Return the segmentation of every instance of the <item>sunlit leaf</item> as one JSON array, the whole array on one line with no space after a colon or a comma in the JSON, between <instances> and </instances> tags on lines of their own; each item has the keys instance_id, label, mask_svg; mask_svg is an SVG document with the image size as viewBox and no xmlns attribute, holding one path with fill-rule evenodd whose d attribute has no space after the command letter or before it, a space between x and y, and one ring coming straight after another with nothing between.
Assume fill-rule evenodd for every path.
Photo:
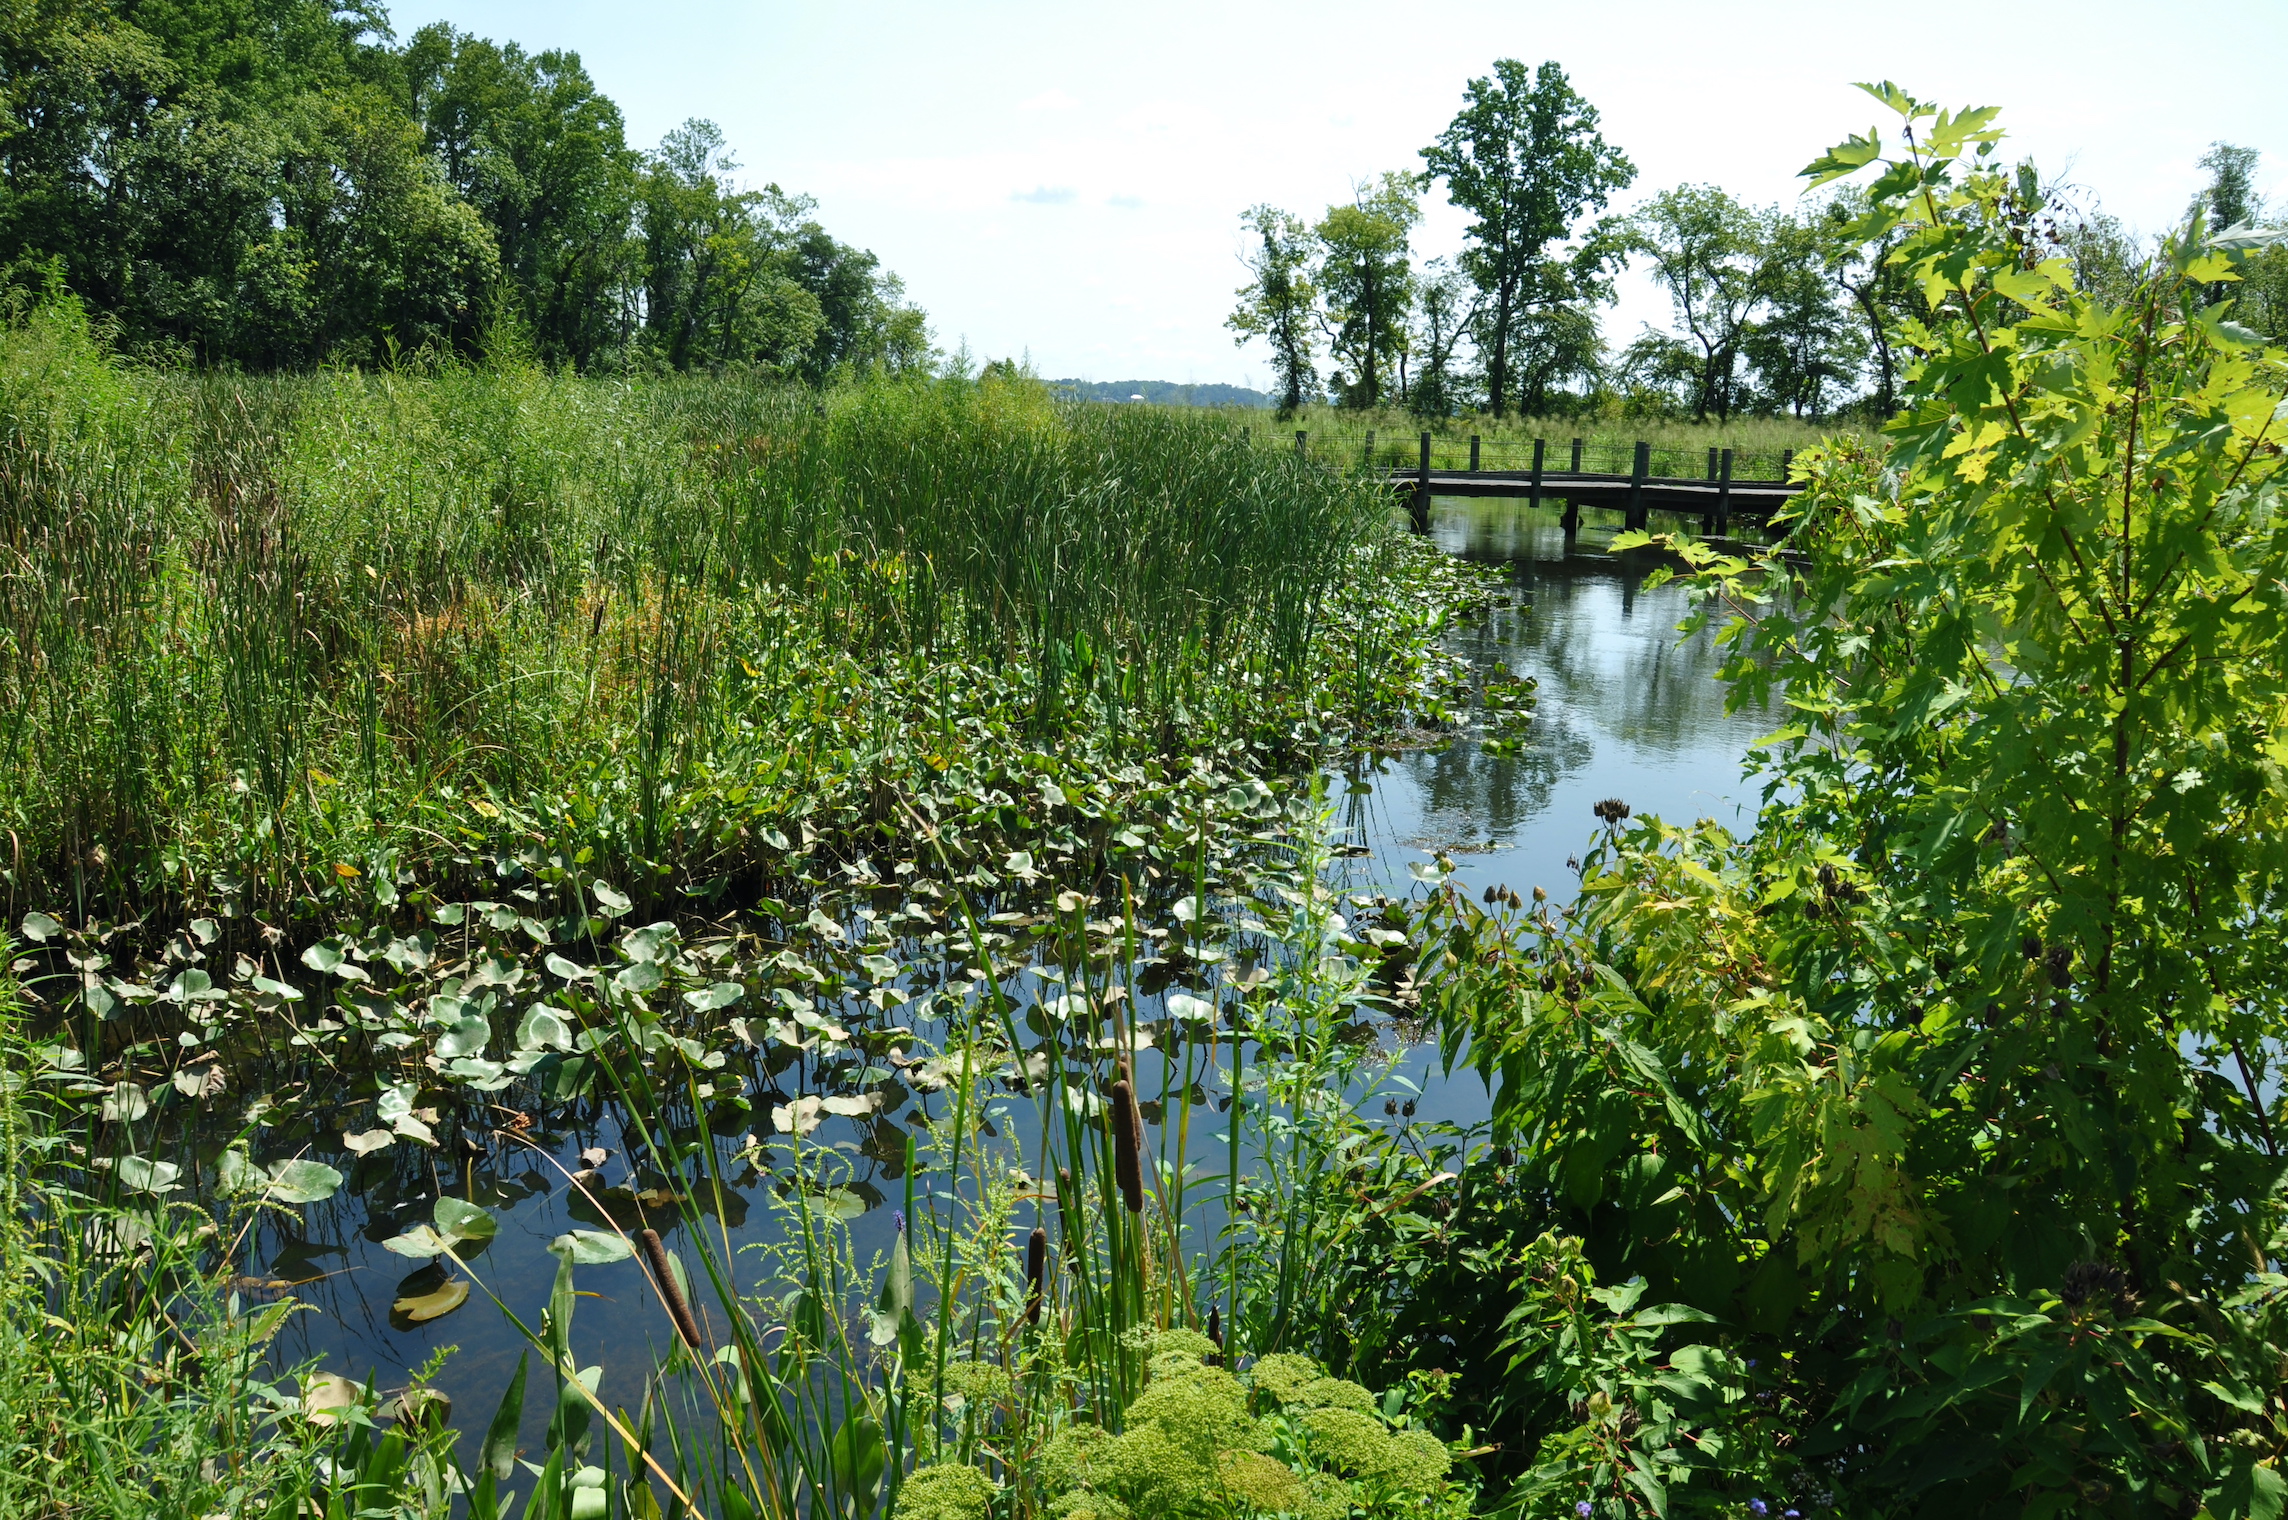
<instances>
[{"instance_id":1,"label":"sunlit leaf","mask_svg":"<svg viewBox=\"0 0 2288 1520\"><path fill-rule=\"evenodd\" d=\"M455 1279L426 1294L396 1298L392 1304L392 1312L418 1324L437 1319L460 1307L469 1297L469 1285L465 1280Z\"/></svg>"}]
</instances>

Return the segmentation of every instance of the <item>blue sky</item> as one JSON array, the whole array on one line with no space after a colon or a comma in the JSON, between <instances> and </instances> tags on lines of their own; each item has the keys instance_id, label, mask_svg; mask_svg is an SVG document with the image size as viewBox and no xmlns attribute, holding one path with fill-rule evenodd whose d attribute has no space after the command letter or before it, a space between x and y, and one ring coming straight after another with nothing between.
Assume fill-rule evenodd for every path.
<instances>
[{"instance_id":1,"label":"blue sky","mask_svg":"<svg viewBox=\"0 0 2288 1520\"><path fill-rule=\"evenodd\" d=\"M1640 171L1619 206L1679 181L1712 182L1765 204L1796 196L1795 171L1831 141L1874 124L1880 111L1849 82L1887 76L1924 99L2003 106L2011 150L2095 190L2113 212L2150 231L2181 215L2206 145L2219 138L2265 149L2261 188L2288 199L2288 4L1873 5L1758 3L1300 5L730 4L667 0L636 6L591 0L406 0L391 11L400 36L435 18L502 40L577 50L645 147L690 116L722 125L748 178L816 196L826 225L902 274L946 348L964 339L980 358L1028 352L1045 375L1261 383L1268 369L1262 351L1238 348L1222 325L1241 277L1238 213L1261 200L1316 217L1357 179L1408 167L1456 110L1464 83L1499 57L1559 61ZM1667 316L1665 303L1638 277L1604 318L1616 342ZM1463 220L1433 190L1416 246L1423 257L1457 249Z\"/></svg>"}]
</instances>

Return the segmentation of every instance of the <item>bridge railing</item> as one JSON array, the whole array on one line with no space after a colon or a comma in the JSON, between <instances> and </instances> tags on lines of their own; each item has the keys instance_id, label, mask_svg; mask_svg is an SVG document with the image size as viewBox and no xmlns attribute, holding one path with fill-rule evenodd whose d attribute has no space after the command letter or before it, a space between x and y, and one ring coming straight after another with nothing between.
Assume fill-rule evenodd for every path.
<instances>
[{"instance_id":1,"label":"bridge railing","mask_svg":"<svg viewBox=\"0 0 2288 1520\"><path fill-rule=\"evenodd\" d=\"M1303 452L1316 461L1338 467L1410 471L1420 467L1419 433L1318 430L1250 430L1270 443L1293 447L1299 435ZM1435 474L1468 471L1526 471L1532 467L1533 438L1482 438L1478 436L1433 432L1430 465ZM1544 471L1629 475L1634 468L1635 442L1552 436L1542 438ZM1719 468L1718 449L1654 446L1649 447L1647 478L1715 479ZM1794 450L1747 450L1734 447L1731 474L1735 482L1784 480Z\"/></svg>"}]
</instances>

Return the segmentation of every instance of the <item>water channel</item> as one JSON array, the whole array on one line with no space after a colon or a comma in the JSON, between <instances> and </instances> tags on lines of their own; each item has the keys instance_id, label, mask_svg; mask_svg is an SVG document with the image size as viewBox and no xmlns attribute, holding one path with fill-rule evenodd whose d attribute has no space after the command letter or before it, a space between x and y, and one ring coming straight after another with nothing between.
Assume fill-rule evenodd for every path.
<instances>
[{"instance_id":1,"label":"water channel","mask_svg":"<svg viewBox=\"0 0 2288 1520\"><path fill-rule=\"evenodd\" d=\"M1503 569L1512 586L1511 605L1451 635L1455 654L1538 682L1538 706L1517 752L1488 753L1471 737L1362 762L1329 783L1352 853L1342 866L1352 887L1407 890L1410 866L1444 851L1465 888L1543 886L1563 901L1575 880L1568 865L1595 831L1592 804L1609 796L1671 819L1710 817L1743 832L1756 812L1755 784L1741 776L1741 755L1774 721L1768 712L1726 713L1710 637L1676 638L1686 604L1680 588L1641 589L1656 560L1646 551L1614 556L1596 530L1568 542L1555 510L1499 500L1440 499L1431 532L1447 552ZM384 1250L381 1242L427 1217L432 1194L398 1183L350 1190L309 1210L301 1229L271 1235L256 1280L299 1283L308 1310L293 1317L277 1348L283 1362L319 1357L329 1371L392 1389L442 1347L457 1347L437 1385L453 1399L460 1428L481 1428L513 1372L525 1342L481 1294L443 1318L416 1324L390 1312L393 1298L423 1291L442 1276ZM505 1148L457 1180L500 1221L500 1233L470 1264L519 1314L536 1317L556 1268L546 1244L565 1230L603 1225L541 1157ZM574 1339L579 1362L606 1367L606 1401L634 1399L637 1375L671 1334L632 1261L582 1268ZM875 1208L854 1227L862 1256L887 1241L900 1164L896 1154L853 1144L861 1197ZM1421 1115L1467 1123L1485 1116L1487 1096L1471 1074L1441 1081L1424 1051L1411 1053L1401 1068L1422 1086ZM722 1220L735 1246L761 1240L773 1214L754 1175ZM623 1141L607 1124L591 1134L554 1137L565 1168L590 1144L616 1150ZM1219 1119L1195 1124L1195 1151L1213 1163ZM546 1417L544 1398L526 1405L531 1445Z\"/></svg>"}]
</instances>

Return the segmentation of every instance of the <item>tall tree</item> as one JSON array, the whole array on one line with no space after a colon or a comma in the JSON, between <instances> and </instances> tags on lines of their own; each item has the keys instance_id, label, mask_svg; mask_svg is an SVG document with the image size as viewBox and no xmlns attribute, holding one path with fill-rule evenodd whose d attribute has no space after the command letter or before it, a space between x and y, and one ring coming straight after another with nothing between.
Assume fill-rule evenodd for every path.
<instances>
[{"instance_id":1,"label":"tall tree","mask_svg":"<svg viewBox=\"0 0 2288 1520\"><path fill-rule=\"evenodd\" d=\"M1431 175L1446 180L1451 201L1473 215L1464 265L1483 294L1481 346L1486 356L1489 408L1499 417L1512 394L1512 351L1527 313L1549 303L1551 290L1582 282L1553 280L1544 265L1554 262L1588 263L1593 274L1605 250L1584 247L1569 261L1553 261L1549 249L1567 239L1584 213L1605 208L1609 194L1630 184L1636 171L1628 159L1599 135L1599 113L1573 89L1559 65L1545 61L1532 76L1516 59L1498 60L1492 76L1469 81L1464 106L1438 140L1421 152Z\"/></svg>"},{"instance_id":2,"label":"tall tree","mask_svg":"<svg viewBox=\"0 0 2288 1520\"><path fill-rule=\"evenodd\" d=\"M1280 398L1278 416L1288 418L1317 393L1313 326L1317 296L1310 276L1316 244L1301 218L1261 203L1242 214L1243 225L1255 240L1243 258L1251 278L1238 289L1239 304L1225 322L1237 335L1236 344L1260 337L1271 350Z\"/></svg>"},{"instance_id":3,"label":"tall tree","mask_svg":"<svg viewBox=\"0 0 2288 1520\"><path fill-rule=\"evenodd\" d=\"M1738 400L1740 349L1753 313L1766 294L1772 260L1764 218L1717 187L1685 185L1660 192L1629 220L1629 248L1650 258L1654 276L1670 296L1675 314L1697 355L1698 373L1692 405L1694 417L1728 419Z\"/></svg>"},{"instance_id":4,"label":"tall tree","mask_svg":"<svg viewBox=\"0 0 2288 1520\"><path fill-rule=\"evenodd\" d=\"M1407 404L1418 416L1444 417L1458 414L1465 402L1463 377L1457 371L1457 351L1470 329L1475 314L1471 287L1466 275L1447 258L1429 260L1417 281L1417 301L1408 351L1419 356L1419 366L1407 395Z\"/></svg>"},{"instance_id":5,"label":"tall tree","mask_svg":"<svg viewBox=\"0 0 2288 1520\"><path fill-rule=\"evenodd\" d=\"M1415 177L1406 173L1388 173L1356 189L1351 203L1332 206L1314 230L1321 249L1319 283L1331 353L1348 369L1338 373L1334 382L1344 404L1369 409L1380 404L1407 337L1406 317L1413 304L1414 284L1410 266L1409 234L1420 218Z\"/></svg>"},{"instance_id":6,"label":"tall tree","mask_svg":"<svg viewBox=\"0 0 2288 1520\"><path fill-rule=\"evenodd\" d=\"M586 366L626 337L626 300L634 250L629 237L641 157L627 146L620 111L595 86L576 53L549 51L534 55L435 23L418 31L402 52L407 102L447 180L484 218L497 244L511 299L542 360Z\"/></svg>"},{"instance_id":7,"label":"tall tree","mask_svg":"<svg viewBox=\"0 0 2288 1520\"><path fill-rule=\"evenodd\" d=\"M1868 344L1840 300L1839 273L1851 250L1834 235L1822 208L1813 207L1802 219L1779 212L1766 219L1761 313L1742 339L1742 353L1756 377L1762 405L1803 417L1820 418L1845 398L1863 367Z\"/></svg>"},{"instance_id":8,"label":"tall tree","mask_svg":"<svg viewBox=\"0 0 2288 1520\"><path fill-rule=\"evenodd\" d=\"M1855 316L1864 347L1872 365L1868 403L1878 417L1889 418L1896 410L1903 325L1921 308L1909 269L1891 257L1904 240L1905 230L1898 225L1866 225L1870 204L1863 190L1843 186L1825 204L1818 214L1823 244L1831 250L1833 277Z\"/></svg>"}]
</instances>

